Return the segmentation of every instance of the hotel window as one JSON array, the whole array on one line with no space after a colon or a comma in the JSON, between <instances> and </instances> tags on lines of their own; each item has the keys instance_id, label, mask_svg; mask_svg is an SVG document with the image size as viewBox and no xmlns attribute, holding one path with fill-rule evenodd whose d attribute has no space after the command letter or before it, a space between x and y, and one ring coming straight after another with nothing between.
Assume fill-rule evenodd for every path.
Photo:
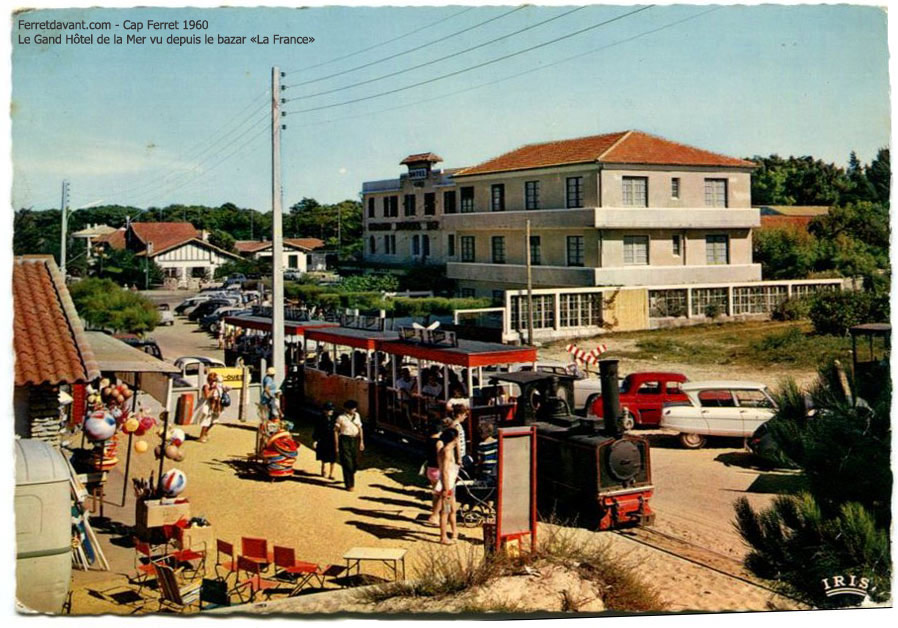
<instances>
[{"instance_id":1,"label":"hotel window","mask_svg":"<svg viewBox=\"0 0 898 628\"><path fill-rule=\"evenodd\" d=\"M492 306L504 306L504 290L492 290Z\"/></svg>"},{"instance_id":2,"label":"hotel window","mask_svg":"<svg viewBox=\"0 0 898 628\"><path fill-rule=\"evenodd\" d=\"M469 213L474 212L474 187L461 187L460 204L461 202L460 209L461 213Z\"/></svg>"},{"instance_id":3,"label":"hotel window","mask_svg":"<svg viewBox=\"0 0 898 628\"><path fill-rule=\"evenodd\" d=\"M492 236L491 241L491 248L492 262L496 264L503 264L506 262L505 241L505 236Z\"/></svg>"},{"instance_id":4,"label":"hotel window","mask_svg":"<svg viewBox=\"0 0 898 628\"><path fill-rule=\"evenodd\" d=\"M369 251L372 255L376 253L376 239L374 236L370 236L369 239Z\"/></svg>"},{"instance_id":5,"label":"hotel window","mask_svg":"<svg viewBox=\"0 0 898 628\"><path fill-rule=\"evenodd\" d=\"M412 256L420 256L420 236L416 234L412 237L411 246L411 252Z\"/></svg>"},{"instance_id":6,"label":"hotel window","mask_svg":"<svg viewBox=\"0 0 898 628\"><path fill-rule=\"evenodd\" d=\"M398 217L398 196L392 196L388 197L384 196L383 199L383 217Z\"/></svg>"},{"instance_id":7,"label":"hotel window","mask_svg":"<svg viewBox=\"0 0 898 628\"><path fill-rule=\"evenodd\" d=\"M390 197L386 196L382 198L383 212L383 217L390 217Z\"/></svg>"},{"instance_id":8,"label":"hotel window","mask_svg":"<svg viewBox=\"0 0 898 628\"><path fill-rule=\"evenodd\" d=\"M648 255L649 240L648 236L623 236L624 262L625 265L649 265L649 253Z\"/></svg>"},{"instance_id":9,"label":"hotel window","mask_svg":"<svg viewBox=\"0 0 898 628\"><path fill-rule=\"evenodd\" d=\"M636 207L647 207L647 177L622 177L622 202L623 206Z\"/></svg>"},{"instance_id":10,"label":"hotel window","mask_svg":"<svg viewBox=\"0 0 898 628\"><path fill-rule=\"evenodd\" d=\"M422 235L422 255L427 258L430 254L430 239L429 235Z\"/></svg>"},{"instance_id":11,"label":"hotel window","mask_svg":"<svg viewBox=\"0 0 898 628\"><path fill-rule=\"evenodd\" d=\"M435 193L424 193L424 215L435 215Z\"/></svg>"},{"instance_id":12,"label":"hotel window","mask_svg":"<svg viewBox=\"0 0 898 628\"><path fill-rule=\"evenodd\" d=\"M453 189L452 191L445 191L443 194L443 214L453 214L457 212L456 203L456 193Z\"/></svg>"},{"instance_id":13,"label":"hotel window","mask_svg":"<svg viewBox=\"0 0 898 628\"><path fill-rule=\"evenodd\" d=\"M727 179L705 179L705 205L709 207L728 207L728 200Z\"/></svg>"},{"instance_id":14,"label":"hotel window","mask_svg":"<svg viewBox=\"0 0 898 628\"><path fill-rule=\"evenodd\" d=\"M706 238L706 263L709 265L724 265L729 263L729 236L725 235L708 235Z\"/></svg>"},{"instance_id":15,"label":"hotel window","mask_svg":"<svg viewBox=\"0 0 898 628\"><path fill-rule=\"evenodd\" d=\"M370 218L374 218L375 216L375 200L372 196L368 200L368 217Z\"/></svg>"},{"instance_id":16,"label":"hotel window","mask_svg":"<svg viewBox=\"0 0 898 628\"><path fill-rule=\"evenodd\" d=\"M671 179L671 199L680 199L680 178L675 177Z\"/></svg>"},{"instance_id":17,"label":"hotel window","mask_svg":"<svg viewBox=\"0 0 898 628\"><path fill-rule=\"evenodd\" d=\"M404 216L416 216L416 196L413 194L405 194L404 197Z\"/></svg>"},{"instance_id":18,"label":"hotel window","mask_svg":"<svg viewBox=\"0 0 898 628\"><path fill-rule=\"evenodd\" d=\"M531 265L541 265L541 243L540 236L530 236L530 242L529 240L530 250L530 257Z\"/></svg>"},{"instance_id":19,"label":"hotel window","mask_svg":"<svg viewBox=\"0 0 898 628\"><path fill-rule=\"evenodd\" d=\"M525 184L525 209L530 210L540 209L540 188L539 181L527 181Z\"/></svg>"},{"instance_id":20,"label":"hotel window","mask_svg":"<svg viewBox=\"0 0 898 628\"><path fill-rule=\"evenodd\" d=\"M491 211L504 211L505 207L504 184L495 184L491 186Z\"/></svg>"},{"instance_id":21,"label":"hotel window","mask_svg":"<svg viewBox=\"0 0 898 628\"><path fill-rule=\"evenodd\" d=\"M461 298L476 298L476 293L475 289L471 288L461 288L460 293Z\"/></svg>"},{"instance_id":22,"label":"hotel window","mask_svg":"<svg viewBox=\"0 0 898 628\"><path fill-rule=\"evenodd\" d=\"M455 252L455 234L449 234L447 238L447 257L454 257L456 253Z\"/></svg>"},{"instance_id":23,"label":"hotel window","mask_svg":"<svg viewBox=\"0 0 898 628\"><path fill-rule=\"evenodd\" d=\"M567 236L566 242L567 244L567 266L580 267L584 266L584 236Z\"/></svg>"},{"instance_id":24,"label":"hotel window","mask_svg":"<svg viewBox=\"0 0 898 628\"><path fill-rule=\"evenodd\" d=\"M677 234L672 236L672 254L675 256L681 256L681 236Z\"/></svg>"},{"instance_id":25,"label":"hotel window","mask_svg":"<svg viewBox=\"0 0 898 628\"><path fill-rule=\"evenodd\" d=\"M463 262L475 262L475 240L474 236L460 236L461 260Z\"/></svg>"},{"instance_id":26,"label":"hotel window","mask_svg":"<svg viewBox=\"0 0 898 628\"><path fill-rule=\"evenodd\" d=\"M384 235L384 253L388 255L395 255L396 252L395 247L395 235Z\"/></svg>"},{"instance_id":27,"label":"hotel window","mask_svg":"<svg viewBox=\"0 0 898 628\"><path fill-rule=\"evenodd\" d=\"M568 177L566 180L566 208L578 208L583 207L583 179L582 175L577 177Z\"/></svg>"}]
</instances>

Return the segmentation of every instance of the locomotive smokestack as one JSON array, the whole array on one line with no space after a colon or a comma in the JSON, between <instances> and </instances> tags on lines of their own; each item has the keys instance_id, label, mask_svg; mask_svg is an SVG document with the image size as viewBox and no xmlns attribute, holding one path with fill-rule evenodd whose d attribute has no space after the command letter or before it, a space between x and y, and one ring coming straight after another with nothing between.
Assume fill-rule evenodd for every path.
<instances>
[{"instance_id":1,"label":"locomotive smokestack","mask_svg":"<svg viewBox=\"0 0 898 628\"><path fill-rule=\"evenodd\" d=\"M599 361L600 372L602 403L604 422L603 433L611 437L619 438L623 435L623 431L620 420L619 388L618 373L618 360L609 359Z\"/></svg>"}]
</instances>

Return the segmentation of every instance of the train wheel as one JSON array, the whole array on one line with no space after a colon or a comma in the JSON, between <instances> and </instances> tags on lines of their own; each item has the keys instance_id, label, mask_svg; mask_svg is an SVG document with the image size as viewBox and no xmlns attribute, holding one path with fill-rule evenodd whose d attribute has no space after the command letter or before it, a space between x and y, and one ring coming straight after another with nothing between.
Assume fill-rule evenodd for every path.
<instances>
[{"instance_id":1,"label":"train wheel","mask_svg":"<svg viewBox=\"0 0 898 628\"><path fill-rule=\"evenodd\" d=\"M480 524L483 520L482 514L474 507L468 507L462 512L460 512L462 525L466 527L474 527Z\"/></svg>"},{"instance_id":2,"label":"train wheel","mask_svg":"<svg viewBox=\"0 0 898 628\"><path fill-rule=\"evenodd\" d=\"M705 444L706 440L704 436L697 434L693 434L681 433L679 436L679 440L682 446L689 449L696 449L700 448Z\"/></svg>"}]
</instances>

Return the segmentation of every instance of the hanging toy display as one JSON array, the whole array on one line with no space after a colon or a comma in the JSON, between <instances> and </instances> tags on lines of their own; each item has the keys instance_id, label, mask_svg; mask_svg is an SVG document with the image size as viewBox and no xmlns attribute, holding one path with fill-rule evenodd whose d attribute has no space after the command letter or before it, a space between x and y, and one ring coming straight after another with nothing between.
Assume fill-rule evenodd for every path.
<instances>
[{"instance_id":1,"label":"hanging toy display","mask_svg":"<svg viewBox=\"0 0 898 628\"><path fill-rule=\"evenodd\" d=\"M187 481L186 476L181 470L174 468L166 472L162 477L162 490L167 497L174 497L178 495L185 489Z\"/></svg>"},{"instance_id":2,"label":"hanging toy display","mask_svg":"<svg viewBox=\"0 0 898 628\"><path fill-rule=\"evenodd\" d=\"M134 451L139 454L147 453L149 447L148 443L144 440L139 440L134 443Z\"/></svg>"},{"instance_id":3,"label":"hanging toy display","mask_svg":"<svg viewBox=\"0 0 898 628\"><path fill-rule=\"evenodd\" d=\"M272 479L293 476L293 467L297 457L298 445L288 431L280 430L275 433L267 440L265 448L261 451L268 475Z\"/></svg>"},{"instance_id":4,"label":"hanging toy display","mask_svg":"<svg viewBox=\"0 0 898 628\"><path fill-rule=\"evenodd\" d=\"M93 442L103 442L113 437L117 427L116 420L110 412L101 409L91 412L88 418L85 422L83 428L88 439Z\"/></svg>"}]
</instances>

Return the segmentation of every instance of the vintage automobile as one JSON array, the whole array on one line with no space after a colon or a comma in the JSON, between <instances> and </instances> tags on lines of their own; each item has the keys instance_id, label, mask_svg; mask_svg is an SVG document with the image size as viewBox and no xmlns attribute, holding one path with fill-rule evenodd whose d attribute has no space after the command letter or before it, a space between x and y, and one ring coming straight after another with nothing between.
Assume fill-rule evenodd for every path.
<instances>
[{"instance_id":1,"label":"vintage automobile","mask_svg":"<svg viewBox=\"0 0 898 628\"><path fill-rule=\"evenodd\" d=\"M565 363L558 361L541 360L535 363L535 370L541 373L575 377L573 381L574 391L574 404L572 411L587 414L590 407L595 398L601 394L601 381L596 377L592 377L573 362ZM527 364L520 367L521 371L534 371L533 365Z\"/></svg>"},{"instance_id":2,"label":"vintage automobile","mask_svg":"<svg viewBox=\"0 0 898 628\"><path fill-rule=\"evenodd\" d=\"M656 427L660 424L664 406L690 402L680 387L688 380L686 376L680 373L664 372L641 372L628 375L620 385L620 406L624 415L622 420L626 429L631 429L635 426ZM590 400L589 414L602 418L603 406L601 394Z\"/></svg>"},{"instance_id":3,"label":"vintage automobile","mask_svg":"<svg viewBox=\"0 0 898 628\"><path fill-rule=\"evenodd\" d=\"M200 364L205 369L216 367L224 367L225 365L221 360L204 356L183 356L178 358L174 362L174 366L180 369L181 373L180 377L176 377L173 384L173 388L194 388L203 385L203 382L199 381L199 376Z\"/></svg>"},{"instance_id":4,"label":"vintage automobile","mask_svg":"<svg viewBox=\"0 0 898 628\"><path fill-rule=\"evenodd\" d=\"M188 315L193 309L212 298L207 295L197 295L188 298L183 301L174 308L175 315Z\"/></svg>"},{"instance_id":5,"label":"vintage automobile","mask_svg":"<svg viewBox=\"0 0 898 628\"><path fill-rule=\"evenodd\" d=\"M740 381L685 382L681 387L688 399L688 404L677 404L666 407L662 412L660 427L678 432L680 442L684 447L693 449L702 447L706 441L706 436L718 436L748 438L764 423L772 417L776 410L776 405L766 386L760 383Z\"/></svg>"},{"instance_id":6,"label":"vintage automobile","mask_svg":"<svg viewBox=\"0 0 898 628\"><path fill-rule=\"evenodd\" d=\"M168 303L162 303L157 308L160 318L160 325L174 325L174 321L175 322L173 313Z\"/></svg>"}]
</instances>

